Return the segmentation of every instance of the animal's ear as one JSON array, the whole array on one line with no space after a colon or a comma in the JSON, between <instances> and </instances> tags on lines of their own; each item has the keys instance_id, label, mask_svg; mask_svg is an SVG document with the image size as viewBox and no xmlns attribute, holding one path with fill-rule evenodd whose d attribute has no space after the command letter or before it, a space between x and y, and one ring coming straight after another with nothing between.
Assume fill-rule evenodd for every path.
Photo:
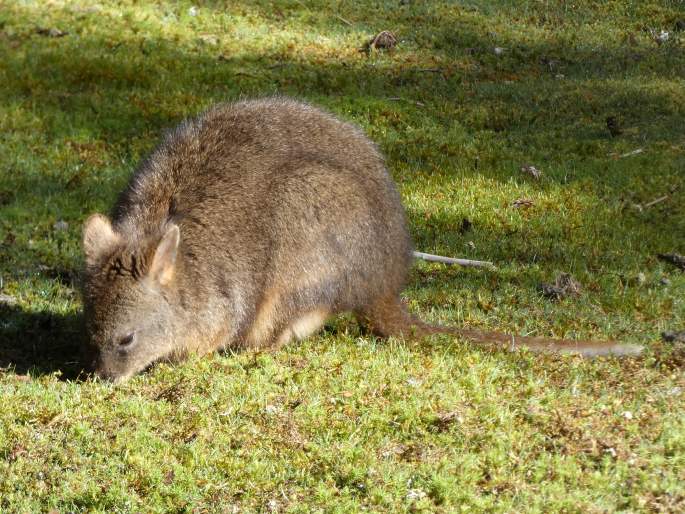
<instances>
[{"instance_id":1,"label":"animal's ear","mask_svg":"<svg viewBox=\"0 0 685 514\"><path fill-rule=\"evenodd\" d=\"M120 236L115 233L110 221L107 217L101 214L92 214L86 221L84 225L82 239L82 244L85 257L87 264L94 264L100 256L119 242Z\"/></svg>"},{"instance_id":2,"label":"animal's ear","mask_svg":"<svg viewBox=\"0 0 685 514\"><path fill-rule=\"evenodd\" d=\"M162 286L166 285L172 280L174 273L178 247L180 240L180 231L178 226L174 224L169 227L156 248L149 272L149 277Z\"/></svg>"}]
</instances>

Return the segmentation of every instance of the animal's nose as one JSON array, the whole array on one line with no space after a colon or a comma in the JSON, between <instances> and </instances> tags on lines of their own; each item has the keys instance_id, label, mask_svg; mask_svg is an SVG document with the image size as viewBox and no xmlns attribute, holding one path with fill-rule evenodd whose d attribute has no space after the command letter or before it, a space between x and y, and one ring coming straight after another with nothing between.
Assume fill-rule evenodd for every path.
<instances>
[{"instance_id":1,"label":"animal's nose","mask_svg":"<svg viewBox=\"0 0 685 514\"><path fill-rule=\"evenodd\" d=\"M107 370L101 367L96 365L94 369L95 375L102 380L113 382L116 378L116 376Z\"/></svg>"},{"instance_id":2,"label":"animal's nose","mask_svg":"<svg viewBox=\"0 0 685 514\"><path fill-rule=\"evenodd\" d=\"M107 367L101 365L95 368L95 374L102 380L116 384L120 384L126 381L131 375L127 374L116 373Z\"/></svg>"}]
</instances>

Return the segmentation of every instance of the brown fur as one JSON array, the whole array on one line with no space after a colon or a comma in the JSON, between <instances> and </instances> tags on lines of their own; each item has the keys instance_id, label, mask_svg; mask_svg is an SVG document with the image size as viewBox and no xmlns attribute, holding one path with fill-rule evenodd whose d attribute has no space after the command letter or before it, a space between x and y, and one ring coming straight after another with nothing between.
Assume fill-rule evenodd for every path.
<instances>
[{"instance_id":1,"label":"brown fur","mask_svg":"<svg viewBox=\"0 0 685 514\"><path fill-rule=\"evenodd\" d=\"M292 337L301 338L318 329L329 315L352 310L379 335L423 336L435 332L457 333L476 340L498 341L509 336L428 326L408 314L399 299L412 259L412 246L398 192L376 148L358 128L311 106L281 97L220 105L176 128L137 170L115 205L111 222L102 215L94 215L85 223L83 243L85 256L84 304L93 362L100 376L123 380L161 358L179 359L192 352L203 353L226 347L267 347L285 343ZM542 347L529 337L533 349L564 351L564 344L543 339Z\"/></svg>"}]
</instances>

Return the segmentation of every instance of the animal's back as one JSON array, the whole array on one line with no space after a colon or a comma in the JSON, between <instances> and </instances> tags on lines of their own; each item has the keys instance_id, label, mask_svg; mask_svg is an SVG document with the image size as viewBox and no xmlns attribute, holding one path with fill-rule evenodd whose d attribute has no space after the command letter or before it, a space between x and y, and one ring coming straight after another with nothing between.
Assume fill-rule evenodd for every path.
<instances>
[{"instance_id":1,"label":"animal's back","mask_svg":"<svg viewBox=\"0 0 685 514\"><path fill-rule=\"evenodd\" d=\"M398 193L375 146L358 129L306 104L278 98L223 104L174 130L136 173L115 207L114 224L123 230L154 233L170 221L179 225L184 266L181 288L189 303L227 314L232 329L228 337L253 346L279 337L290 320L320 311L320 318L343 310L359 310L384 293L395 297L403 286L410 261L411 246Z\"/></svg>"}]
</instances>

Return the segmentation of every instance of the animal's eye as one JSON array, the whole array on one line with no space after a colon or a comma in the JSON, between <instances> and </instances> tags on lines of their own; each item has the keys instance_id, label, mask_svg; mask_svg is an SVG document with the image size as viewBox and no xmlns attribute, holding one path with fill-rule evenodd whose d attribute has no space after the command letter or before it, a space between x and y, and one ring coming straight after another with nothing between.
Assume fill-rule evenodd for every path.
<instances>
[{"instance_id":1,"label":"animal's eye","mask_svg":"<svg viewBox=\"0 0 685 514\"><path fill-rule=\"evenodd\" d=\"M127 335L121 338L118 342L119 347L126 347L130 346L133 342L135 338L135 334L136 333L132 332Z\"/></svg>"}]
</instances>

